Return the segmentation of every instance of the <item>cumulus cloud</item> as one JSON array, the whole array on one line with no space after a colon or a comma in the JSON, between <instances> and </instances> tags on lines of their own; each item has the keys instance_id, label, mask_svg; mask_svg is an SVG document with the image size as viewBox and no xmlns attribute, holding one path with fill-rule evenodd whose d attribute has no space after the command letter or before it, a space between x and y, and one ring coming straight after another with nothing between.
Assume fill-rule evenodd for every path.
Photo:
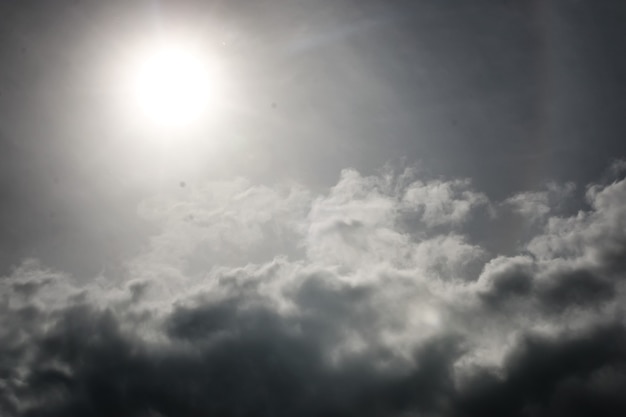
<instances>
[{"instance_id":1,"label":"cumulus cloud","mask_svg":"<svg viewBox=\"0 0 626 417\"><path fill-rule=\"evenodd\" d=\"M190 187L176 195L161 195L143 203L139 212L160 228L142 253L128 263L126 277L103 276L87 283L28 259L0 282L0 414L8 416L119 416L123 417L226 416L497 416L624 416L626 403L620 394L626 385L626 336L623 307L626 264L626 180L586 188L589 207L571 216L558 216L558 201L573 190L571 185L552 185L533 194L518 194L502 203L492 202L465 180L421 180L413 172L368 176L346 169L335 186L321 194L294 184L262 186L243 179ZM505 256L482 249L464 227L476 212L512 206L535 220L540 229L517 254Z\"/></svg>"}]
</instances>

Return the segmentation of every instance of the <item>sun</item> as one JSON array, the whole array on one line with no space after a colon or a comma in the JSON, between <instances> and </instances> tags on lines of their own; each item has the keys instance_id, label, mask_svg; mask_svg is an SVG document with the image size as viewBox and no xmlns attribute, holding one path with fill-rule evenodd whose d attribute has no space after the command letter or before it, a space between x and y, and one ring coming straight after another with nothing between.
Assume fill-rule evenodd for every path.
<instances>
[{"instance_id":1,"label":"sun","mask_svg":"<svg viewBox=\"0 0 626 417\"><path fill-rule=\"evenodd\" d=\"M207 114L212 100L216 92L215 80L211 73L209 62L197 48L181 42L160 42L142 49L130 67L127 87L129 91L131 103L140 117L150 124L160 128L184 128L200 122Z\"/></svg>"}]
</instances>

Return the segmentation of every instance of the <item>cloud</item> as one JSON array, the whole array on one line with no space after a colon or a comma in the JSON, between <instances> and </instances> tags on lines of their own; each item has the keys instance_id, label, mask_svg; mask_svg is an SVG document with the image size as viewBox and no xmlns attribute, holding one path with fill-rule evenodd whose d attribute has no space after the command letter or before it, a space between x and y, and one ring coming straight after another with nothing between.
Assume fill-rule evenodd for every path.
<instances>
[{"instance_id":1,"label":"cloud","mask_svg":"<svg viewBox=\"0 0 626 417\"><path fill-rule=\"evenodd\" d=\"M610 323L580 333L548 336L529 333L520 338L515 348L506 359L506 373L500 376L490 372L477 373L467 384L467 389L458 397L456 405L459 415L483 416L524 415L551 416L587 416L591 415L614 416L622 415L626 409L626 402L617 394L624 386L626 347L626 334L622 324Z\"/></svg>"},{"instance_id":2,"label":"cloud","mask_svg":"<svg viewBox=\"0 0 626 417\"><path fill-rule=\"evenodd\" d=\"M611 165L609 167L608 171L613 177L618 178L622 176L626 171L626 160L622 159L618 159L614 161L613 161Z\"/></svg>"},{"instance_id":3,"label":"cloud","mask_svg":"<svg viewBox=\"0 0 626 417\"><path fill-rule=\"evenodd\" d=\"M479 278L478 283L482 287L479 294L491 303L501 303L509 301L511 297L523 297L528 295L532 291L533 283L533 278L536 269L533 259L527 256L517 256L512 258L502 257L494 258L486 264Z\"/></svg>"},{"instance_id":4,"label":"cloud","mask_svg":"<svg viewBox=\"0 0 626 417\"><path fill-rule=\"evenodd\" d=\"M418 181L411 184L406 191L402 200L406 209L416 211L421 215L421 219L424 224L431 227L448 224L459 224L465 221L472 210L487 203L487 199L484 194L471 191L469 180L440 181L436 180L425 183Z\"/></svg>"},{"instance_id":5,"label":"cloud","mask_svg":"<svg viewBox=\"0 0 626 417\"><path fill-rule=\"evenodd\" d=\"M532 222L541 222L545 220L549 214L562 207L564 201L570 198L575 190L575 184L571 183L561 185L550 181L546 186L544 191L525 192L516 194L503 202L510 207L516 212Z\"/></svg>"},{"instance_id":6,"label":"cloud","mask_svg":"<svg viewBox=\"0 0 626 417\"><path fill-rule=\"evenodd\" d=\"M411 172L368 176L346 169L335 186L320 194L293 183L262 187L244 179L212 183L145 201L139 211L160 229L141 254L131 261L125 277L104 276L87 283L28 259L0 282L0 414L8 416L104 416L139 417L328 415L333 416L533 416L624 415L626 403L620 394L626 383L626 335L624 317L626 235L626 180L587 187L588 207L571 216L559 215L558 200L548 196L571 186L551 186L537 199L515 196L504 203L492 202L465 180L421 180ZM477 244L464 226L478 210L500 210L523 201L539 201L541 218L533 223L538 231L514 256L495 255Z\"/></svg>"}]
</instances>

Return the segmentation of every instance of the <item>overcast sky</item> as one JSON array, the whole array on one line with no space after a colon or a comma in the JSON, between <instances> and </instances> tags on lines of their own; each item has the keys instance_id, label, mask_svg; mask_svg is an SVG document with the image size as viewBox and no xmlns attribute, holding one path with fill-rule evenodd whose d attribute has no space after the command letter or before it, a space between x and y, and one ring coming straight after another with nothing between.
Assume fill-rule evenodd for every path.
<instances>
[{"instance_id":1,"label":"overcast sky","mask_svg":"<svg viewBox=\"0 0 626 417\"><path fill-rule=\"evenodd\" d=\"M0 415L9 417L376 416L626 416L626 141L626 4L620 1L405 0L36 1L5 0L0 7ZM125 112L116 73L138 42L182 32L199 43L221 79L211 113L194 128L182 131L137 128Z\"/></svg>"}]
</instances>

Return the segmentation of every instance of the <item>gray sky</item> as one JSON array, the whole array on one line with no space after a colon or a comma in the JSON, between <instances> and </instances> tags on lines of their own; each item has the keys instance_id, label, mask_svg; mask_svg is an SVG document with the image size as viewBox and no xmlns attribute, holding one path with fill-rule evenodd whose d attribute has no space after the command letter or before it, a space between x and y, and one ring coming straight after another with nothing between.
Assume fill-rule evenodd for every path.
<instances>
[{"instance_id":1,"label":"gray sky","mask_svg":"<svg viewBox=\"0 0 626 417\"><path fill-rule=\"evenodd\" d=\"M81 262L80 271L95 272L97 254L81 254L81 261L66 259L77 242L84 251L102 253L107 244L98 226L123 235L113 251L127 252L136 249L147 226L135 217L135 204L157 187L154 170L164 170L161 187L175 186L179 182L245 176L268 182L293 180L321 188L335 183L342 168L352 168L371 174L386 164L416 165L435 176L471 178L478 188L497 199L542 186L547 180L585 182L598 178L611 161L625 154L622 137L626 100L620 90L625 78L623 7L618 1L591 5L586 2L372 2L267 2L250 5L241 2L205 3L177 2L175 6L148 2L99 4L90 2L20 3L8 2L2 5L2 127L3 229L10 238L3 241L4 267L27 255L41 256L65 268ZM131 37L187 25L197 32L219 59L240 93L228 116L199 133L203 141L220 144L219 156L213 149L177 149L163 161L154 156L155 148L136 146L133 134L116 127L107 100L106 68ZM175 161L195 155L193 163Z\"/></svg>"},{"instance_id":2,"label":"gray sky","mask_svg":"<svg viewBox=\"0 0 626 417\"><path fill-rule=\"evenodd\" d=\"M0 218L1 323L20 323L0 334L0 341L15 340L0 367L0 411L8 416L107 415L133 416L258 415L489 415L576 415L582 404L595 415L623 415L626 405L615 393L626 385L623 302L624 250L626 127L626 6L621 1L286 1L4 1L0 6ZM183 30L198 42L223 76L223 94L216 94L214 112L192 130L167 132L138 128L126 120L115 75L134 43ZM98 365L101 354L136 370L136 377ZM82 327L104 335L94 343L79 334ZM211 382L215 380L259 379L248 386ZM26 352L43 341L37 360L27 364ZM246 354L263 364L250 368L241 365ZM589 340L617 340L615 350ZM196 346L201 356L186 356L186 344ZM535 378L546 379L545 385L524 385ZM209 385L213 395L194 397ZM144 330L141 337L133 335L133 324ZM111 388L122 378L128 388ZM588 351L589 363L575 359ZM574 359L559 364L561 354Z\"/></svg>"}]
</instances>

